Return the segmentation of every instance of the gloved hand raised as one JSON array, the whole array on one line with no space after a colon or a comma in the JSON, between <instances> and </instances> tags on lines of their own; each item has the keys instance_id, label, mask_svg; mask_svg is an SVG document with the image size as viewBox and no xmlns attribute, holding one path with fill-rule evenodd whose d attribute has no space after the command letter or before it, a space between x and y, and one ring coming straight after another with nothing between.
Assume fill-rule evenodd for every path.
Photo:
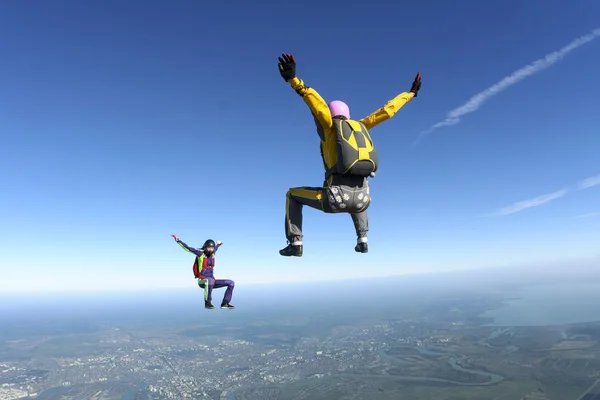
<instances>
[{"instance_id":1,"label":"gloved hand raised","mask_svg":"<svg viewBox=\"0 0 600 400\"><path fill-rule=\"evenodd\" d=\"M413 80L412 86L410 92L412 92L414 93L414 97L417 97L418 92L421 87L421 74L419 71L416 77L414 81Z\"/></svg>"},{"instance_id":2,"label":"gloved hand raised","mask_svg":"<svg viewBox=\"0 0 600 400\"><path fill-rule=\"evenodd\" d=\"M296 63L295 59L293 55L284 53L281 57L278 57L279 63L278 65L280 73L282 77L286 82L296 76Z\"/></svg>"}]
</instances>

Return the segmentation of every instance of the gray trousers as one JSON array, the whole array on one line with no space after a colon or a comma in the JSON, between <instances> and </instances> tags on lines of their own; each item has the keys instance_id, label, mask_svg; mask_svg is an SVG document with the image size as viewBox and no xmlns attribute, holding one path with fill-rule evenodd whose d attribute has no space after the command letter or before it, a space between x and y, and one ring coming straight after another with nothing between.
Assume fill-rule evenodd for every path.
<instances>
[{"instance_id":1,"label":"gray trousers","mask_svg":"<svg viewBox=\"0 0 600 400\"><path fill-rule=\"evenodd\" d=\"M323 187L311 187L307 186L290 188L286 194L285 234L288 241L293 245L302 244L303 235L302 231L303 213L303 205L328 213L350 213L354 225L358 242L366 242L367 234L369 227L367 210L371 202L370 191L367 178L335 175L325 182Z\"/></svg>"}]
</instances>

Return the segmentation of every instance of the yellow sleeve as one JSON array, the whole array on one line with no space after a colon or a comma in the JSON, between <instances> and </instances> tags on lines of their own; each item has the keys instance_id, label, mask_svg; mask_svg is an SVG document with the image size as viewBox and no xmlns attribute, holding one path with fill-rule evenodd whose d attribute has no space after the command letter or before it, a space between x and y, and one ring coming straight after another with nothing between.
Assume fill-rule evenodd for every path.
<instances>
[{"instance_id":1,"label":"yellow sleeve","mask_svg":"<svg viewBox=\"0 0 600 400\"><path fill-rule=\"evenodd\" d=\"M321 125L326 129L332 127L333 125L332 117L327 104L325 100L321 97L317 91L312 88L305 86L303 81L296 77L295 77L288 81L294 90L301 96Z\"/></svg>"},{"instance_id":2,"label":"yellow sleeve","mask_svg":"<svg viewBox=\"0 0 600 400\"><path fill-rule=\"evenodd\" d=\"M408 102L414 97L414 93L410 92L403 92L397 96L393 99L389 101L382 107L377 110L368 116L360 120L366 127L368 130L376 126L382 122L391 118Z\"/></svg>"}]
</instances>

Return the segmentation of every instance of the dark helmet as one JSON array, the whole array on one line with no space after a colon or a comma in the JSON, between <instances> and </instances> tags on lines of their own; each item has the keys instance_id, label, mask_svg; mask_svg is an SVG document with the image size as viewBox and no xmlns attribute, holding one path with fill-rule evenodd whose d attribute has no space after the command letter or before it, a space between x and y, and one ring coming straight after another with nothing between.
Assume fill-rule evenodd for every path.
<instances>
[{"instance_id":1,"label":"dark helmet","mask_svg":"<svg viewBox=\"0 0 600 400\"><path fill-rule=\"evenodd\" d=\"M207 239L209 240L206 240L203 246L203 248L210 247L215 247L216 245L215 241L211 239Z\"/></svg>"},{"instance_id":2,"label":"dark helmet","mask_svg":"<svg viewBox=\"0 0 600 400\"><path fill-rule=\"evenodd\" d=\"M210 239L208 239L205 243L204 241L204 246L202 246L202 250L204 250L204 254L205 254L208 256L210 256L213 252L216 245L214 240ZM209 251L208 248L211 247L214 249Z\"/></svg>"}]
</instances>

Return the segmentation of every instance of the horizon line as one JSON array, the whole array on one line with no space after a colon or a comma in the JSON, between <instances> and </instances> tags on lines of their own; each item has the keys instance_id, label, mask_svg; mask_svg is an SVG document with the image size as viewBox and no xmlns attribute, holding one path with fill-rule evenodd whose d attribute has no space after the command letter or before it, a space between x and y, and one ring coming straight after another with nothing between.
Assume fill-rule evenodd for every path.
<instances>
[{"instance_id":1,"label":"horizon line","mask_svg":"<svg viewBox=\"0 0 600 400\"><path fill-rule=\"evenodd\" d=\"M366 279L381 278L394 279L428 275L439 275L466 272L496 271L502 269L519 269L525 266L543 266L549 269L554 269L556 263L583 262L600 262L600 253L577 256L554 260L543 260L531 261L526 263L498 264L488 266L456 268L436 270L434 269L427 269L396 274L376 275L361 277L347 277L317 280L272 281L236 282L236 286L240 285L247 286L282 285L295 284L312 284L353 281L358 281ZM119 288L104 288L92 289L88 288L69 290L41 290L31 289L7 291L3 288L0 293L0 299L4 296L27 295L37 294L46 295L67 294L65 295L78 294L118 293L131 292L166 292L174 290L197 290L197 285L193 283L189 285Z\"/></svg>"},{"instance_id":2,"label":"horizon line","mask_svg":"<svg viewBox=\"0 0 600 400\"><path fill-rule=\"evenodd\" d=\"M428 269L397 274L373 275L362 277L346 277L326 279L320 280L316 279L312 280L303 280L263 281L255 281L239 282L235 280L236 286L240 285L247 286L254 286L292 284L313 284L352 281L357 281L366 279L381 278L391 278L412 277L422 275L428 275L468 271L487 269L502 268L495 266L493 267L478 267L447 269L437 270ZM194 282L189 285L142 287L137 286L129 288L121 288L109 287L93 289L89 288L75 288L72 290L52 290L52 288L45 290L31 289L7 291L6 289L2 289L0 296L24 294L29 295L33 293L38 294L58 294L107 293L130 292L153 292L174 290L197 289L197 284Z\"/></svg>"}]
</instances>

